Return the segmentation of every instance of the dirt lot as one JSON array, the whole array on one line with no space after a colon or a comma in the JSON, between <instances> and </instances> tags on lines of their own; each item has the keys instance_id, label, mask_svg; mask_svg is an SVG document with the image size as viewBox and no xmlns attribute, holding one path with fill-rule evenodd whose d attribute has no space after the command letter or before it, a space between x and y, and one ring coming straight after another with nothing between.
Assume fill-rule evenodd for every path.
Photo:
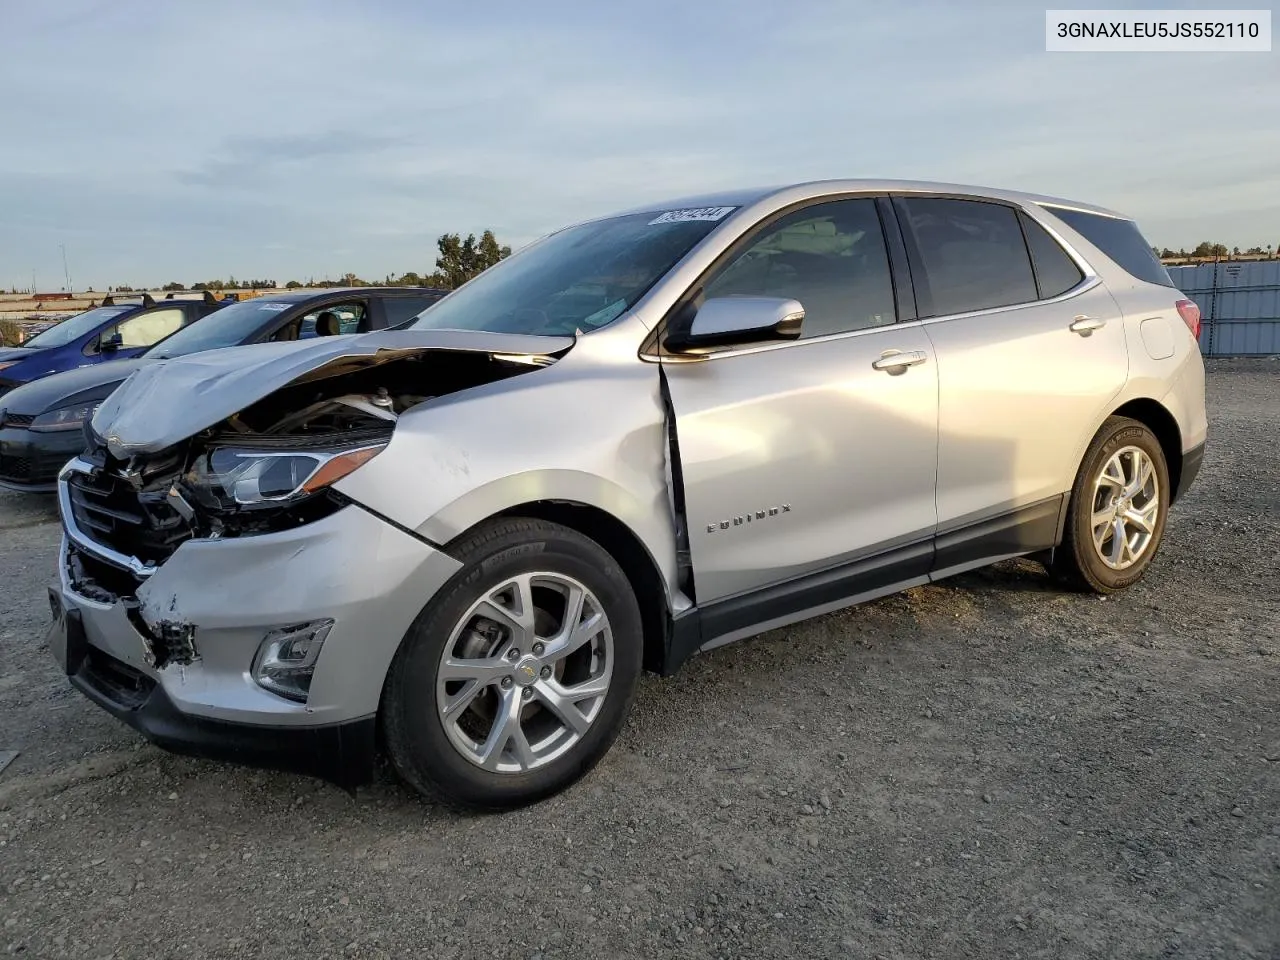
<instances>
[{"instance_id":1,"label":"dirt lot","mask_svg":"<svg viewBox=\"0 0 1280 960\"><path fill-rule=\"evenodd\" d=\"M1175 509L1161 556L1146 582L1110 600L1058 593L1034 564L1011 563L770 634L695 660L674 680L646 679L622 740L596 772L570 793L514 815L465 818L419 802L388 777L354 797L319 782L176 758L151 747L69 689L44 650L45 580L52 575L57 529L50 504L0 496L0 747L23 751L0 779L0 952L40 958L604 957L1165 957L1280 958L1280 362L1233 361L1211 366L1211 452L1198 486Z\"/></svg>"}]
</instances>

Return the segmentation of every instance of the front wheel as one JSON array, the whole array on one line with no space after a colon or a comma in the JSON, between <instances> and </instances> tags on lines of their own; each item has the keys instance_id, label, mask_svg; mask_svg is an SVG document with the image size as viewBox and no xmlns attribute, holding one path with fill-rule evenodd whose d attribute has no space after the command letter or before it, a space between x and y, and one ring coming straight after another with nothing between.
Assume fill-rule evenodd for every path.
<instances>
[{"instance_id":1,"label":"front wheel","mask_svg":"<svg viewBox=\"0 0 1280 960\"><path fill-rule=\"evenodd\" d=\"M571 529L550 522L513 518L488 523L449 550L465 567L433 598L412 626L388 674L382 708L387 752L400 775L419 791L458 806L499 809L531 803L568 786L589 771L615 741L633 697L641 669L643 643L639 610L631 585L615 561L600 545Z\"/></svg>"},{"instance_id":2,"label":"front wheel","mask_svg":"<svg viewBox=\"0 0 1280 960\"><path fill-rule=\"evenodd\" d=\"M1143 423L1123 417L1109 417L1090 444L1073 487L1062 546L1056 550L1051 572L1070 585L1106 595L1125 588L1140 580L1152 562L1162 540L1170 499L1170 489L1167 464L1159 441Z\"/></svg>"}]
</instances>

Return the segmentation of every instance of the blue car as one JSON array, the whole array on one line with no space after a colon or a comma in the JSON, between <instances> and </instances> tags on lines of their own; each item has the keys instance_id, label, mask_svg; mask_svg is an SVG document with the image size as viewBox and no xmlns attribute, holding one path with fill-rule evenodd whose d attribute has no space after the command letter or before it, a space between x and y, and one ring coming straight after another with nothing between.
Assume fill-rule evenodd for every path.
<instances>
[{"instance_id":1,"label":"blue car","mask_svg":"<svg viewBox=\"0 0 1280 960\"><path fill-rule=\"evenodd\" d=\"M100 306L71 317L40 333L18 347L0 349L0 395L26 383L54 374L106 361L135 357L171 334L224 305L207 292L201 299L185 300L171 296L158 301L145 294L135 297L106 297Z\"/></svg>"}]
</instances>

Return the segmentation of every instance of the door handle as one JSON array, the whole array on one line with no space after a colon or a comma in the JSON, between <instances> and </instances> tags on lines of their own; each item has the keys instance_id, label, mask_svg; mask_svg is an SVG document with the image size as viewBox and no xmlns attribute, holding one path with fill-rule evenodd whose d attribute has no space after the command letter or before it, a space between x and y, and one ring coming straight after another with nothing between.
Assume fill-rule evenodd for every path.
<instances>
[{"instance_id":1,"label":"door handle","mask_svg":"<svg viewBox=\"0 0 1280 960\"><path fill-rule=\"evenodd\" d=\"M887 372L891 375L898 375L905 372L906 368L926 361L928 355L923 351L914 351L904 352L893 350L888 350L883 353L881 357L872 363L873 369Z\"/></svg>"},{"instance_id":2,"label":"door handle","mask_svg":"<svg viewBox=\"0 0 1280 960\"><path fill-rule=\"evenodd\" d=\"M1070 330L1085 337L1090 336L1092 332L1105 326L1107 321L1103 318L1091 317L1084 315L1077 315L1069 326Z\"/></svg>"}]
</instances>

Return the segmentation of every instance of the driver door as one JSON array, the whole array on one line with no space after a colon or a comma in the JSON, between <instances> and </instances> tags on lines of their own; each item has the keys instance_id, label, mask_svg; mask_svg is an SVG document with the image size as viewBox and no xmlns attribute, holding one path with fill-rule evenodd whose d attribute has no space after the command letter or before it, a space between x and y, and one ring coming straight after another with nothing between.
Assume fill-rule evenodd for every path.
<instances>
[{"instance_id":1,"label":"driver door","mask_svg":"<svg viewBox=\"0 0 1280 960\"><path fill-rule=\"evenodd\" d=\"M873 198L819 202L766 223L702 287L705 299L736 294L795 298L806 310L801 340L731 347L699 359L663 359L663 373L674 416L698 606L767 588L779 599L770 609L791 613L927 577L936 522L935 491L938 435L938 378L930 343L918 322L899 323L885 237ZM914 354L916 363L892 370L874 366L891 350Z\"/></svg>"}]
</instances>

